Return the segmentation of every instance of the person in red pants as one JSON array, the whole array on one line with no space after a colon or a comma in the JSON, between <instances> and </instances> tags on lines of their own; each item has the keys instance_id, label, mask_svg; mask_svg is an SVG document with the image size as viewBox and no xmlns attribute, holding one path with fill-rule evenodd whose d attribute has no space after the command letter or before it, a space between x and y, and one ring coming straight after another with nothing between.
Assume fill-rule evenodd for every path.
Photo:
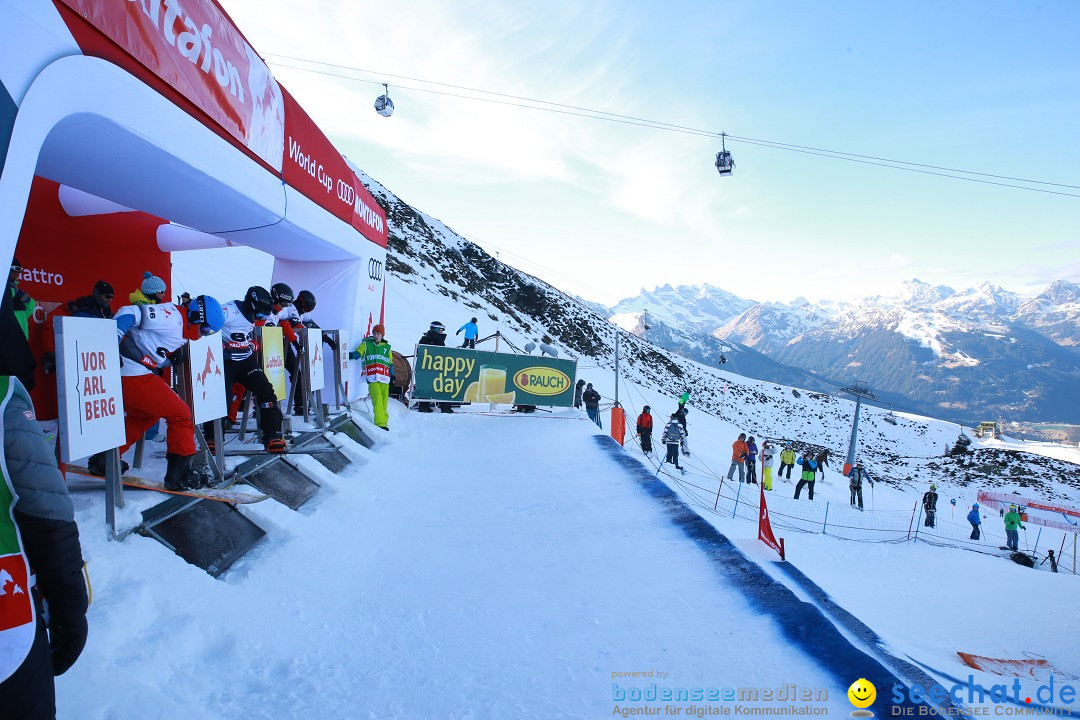
<instances>
[{"instance_id":1,"label":"person in red pants","mask_svg":"<svg viewBox=\"0 0 1080 720\"><path fill-rule=\"evenodd\" d=\"M121 455L161 418L167 421L167 469L163 484L170 490L190 489L205 484L205 475L191 467L196 450L191 410L159 375L164 368L182 359L188 340L219 331L224 324L224 313L219 302L211 296L202 295L181 306L169 302L147 305L132 305L124 307L116 314L121 360L121 378L125 410L125 441ZM105 475L105 453L98 453L89 459L88 468L91 473ZM122 463L122 470L126 470L126 463Z\"/></svg>"}]
</instances>

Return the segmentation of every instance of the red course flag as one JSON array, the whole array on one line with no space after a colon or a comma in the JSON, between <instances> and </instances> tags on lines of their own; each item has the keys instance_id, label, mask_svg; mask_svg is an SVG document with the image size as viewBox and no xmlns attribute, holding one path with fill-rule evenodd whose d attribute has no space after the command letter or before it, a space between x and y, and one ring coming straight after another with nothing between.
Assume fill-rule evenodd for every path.
<instances>
[{"instance_id":1,"label":"red course flag","mask_svg":"<svg viewBox=\"0 0 1080 720\"><path fill-rule=\"evenodd\" d=\"M758 538L768 546L778 552L783 561L785 558L783 539L777 541L772 530L766 503L764 487L761 487L760 494L759 534Z\"/></svg>"}]
</instances>

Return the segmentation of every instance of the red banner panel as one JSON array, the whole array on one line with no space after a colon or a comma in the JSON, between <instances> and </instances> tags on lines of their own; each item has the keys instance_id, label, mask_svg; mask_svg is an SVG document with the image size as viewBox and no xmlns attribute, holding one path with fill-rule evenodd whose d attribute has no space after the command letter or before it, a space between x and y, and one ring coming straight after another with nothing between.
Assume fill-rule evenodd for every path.
<instances>
[{"instance_id":1,"label":"red banner panel","mask_svg":"<svg viewBox=\"0 0 1080 720\"><path fill-rule=\"evenodd\" d=\"M98 0L59 0L119 46L139 63L190 101L233 137L276 170L281 171L284 133L284 106L281 90L268 68L217 4L211 0L184 0L183 7L178 0L129 0L106 2Z\"/></svg>"}]
</instances>

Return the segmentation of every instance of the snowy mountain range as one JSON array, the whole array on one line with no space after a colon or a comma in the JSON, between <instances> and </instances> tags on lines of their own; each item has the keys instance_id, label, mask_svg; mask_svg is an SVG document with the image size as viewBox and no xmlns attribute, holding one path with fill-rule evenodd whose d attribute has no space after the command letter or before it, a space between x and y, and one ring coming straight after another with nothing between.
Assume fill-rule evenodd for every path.
<instances>
[{"instance_id":1,"label":"snowy mountain range","mask_svg":"<svg viewBox=\"0 0 1080 720\"><path fill-rule=\"evenodd\" d=\"M1000 417L1027 421L1080 422L1080 410L1070 400L1080 379L1080 285L1059 280L1035 297L1027 298L989 283L958 291L912 279L894 296L872 296L853 303L811 303L801 298L789 303L747 301L711 285L664 287L622 301L609 310L614 322L664 347L712 365L726 347L736 350L725 355L739 373L753 377L794 384L803 371L840 385L866 380L884 402L932 415L969 422Z\"/></svg>"}]
</instances>

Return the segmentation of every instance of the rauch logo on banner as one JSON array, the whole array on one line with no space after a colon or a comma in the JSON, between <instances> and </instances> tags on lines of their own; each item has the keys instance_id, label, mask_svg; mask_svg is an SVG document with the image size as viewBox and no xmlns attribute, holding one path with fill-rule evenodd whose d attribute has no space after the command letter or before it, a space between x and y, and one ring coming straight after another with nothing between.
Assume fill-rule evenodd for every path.
<instances>
[{"instance_id":1,"label":"rauch logo on banner","mask_svg":"<svg viewBox=\"0 0 1080 720\"><path fill-rule=\"evenodd\" d=\"M556 369L544 367L530 367L515 373L513 379L515 386L524 391L539 396L551 396L563 393L570 387L570 378L564 373Z\"/></svg>"}]
</instances>

